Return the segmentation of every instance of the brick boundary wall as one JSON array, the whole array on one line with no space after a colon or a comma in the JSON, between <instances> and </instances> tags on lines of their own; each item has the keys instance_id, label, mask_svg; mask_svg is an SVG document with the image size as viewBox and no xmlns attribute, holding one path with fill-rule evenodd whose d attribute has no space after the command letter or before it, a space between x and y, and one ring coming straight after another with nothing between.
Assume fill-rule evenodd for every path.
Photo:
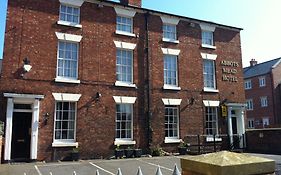
<instances>
[{"instance_id":1,"label":"brick boundary wall","mask_svg":"<svg viewBox=\"0 0 281 175\"><path fill-rule=\"evenodd\" d=\"M267 128L263 129L255 129L247 130L246 133L246 138L247 150L248 152L261 153L277 154L281 154L281 146L280 148L281 142L281 128Z\"/></svg>"}]
</instances>

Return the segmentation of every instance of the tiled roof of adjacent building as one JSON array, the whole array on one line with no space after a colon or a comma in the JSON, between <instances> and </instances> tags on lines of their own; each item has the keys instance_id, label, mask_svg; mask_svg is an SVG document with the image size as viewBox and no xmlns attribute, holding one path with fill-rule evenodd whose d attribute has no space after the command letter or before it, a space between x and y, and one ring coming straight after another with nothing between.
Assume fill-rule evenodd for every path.
<instances>
[{"instance_id":1,"label":"tiled roof of adjacent building","mask_svg":"<svg viewBox=\"0 0 281 175\"><path fill-rule=\"evenodd\" d=\"M276 58L278 59L274 59L269 61L254 65L255 66L250 66L243 69L244 76L244 80L245 79L252 77L266 74L270 72L272 68L281 62L281 58Z\"/></svg>"}]
</instances>

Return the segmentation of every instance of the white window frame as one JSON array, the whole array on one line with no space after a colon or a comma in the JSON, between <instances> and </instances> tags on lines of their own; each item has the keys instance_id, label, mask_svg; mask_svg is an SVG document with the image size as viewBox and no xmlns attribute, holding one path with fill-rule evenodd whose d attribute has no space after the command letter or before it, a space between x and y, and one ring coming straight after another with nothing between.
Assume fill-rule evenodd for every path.
<instances>
[{"instance_id":1,"label":"white window frame","mask_svg":"<svg viewBox=\"0 0 281 175\"><path fill-rule=\"evenodd\" d=\"M214 43L215 43L214 40L214 32L216 28L216 27L209 24L203 23L200 24L201 29L201 33L202 45L200 45L204 48L216 49L216 47ZM206 43L205 43L204 39L206 38L202 35L204 35L204 33L211 33L211 42L210 44Z\"/></svg>"},{"instance_id":2,"label":"white window frame","mask_svg":"<svg viewBox=\"0 0 281 175\"><path fill-rule=\"evenodd\" d=\"M81 41L82 37L83 36L77 35L63 33L57 32L55 33L59 41L58 40L57 53L57 62L56 75L55 82L72 83L80 84L80 80L78 80L79 74L78 76L79 65L79 42ZM58 76L58 72L59 56L59 44L60 42L64 42L75 43L77 44L77 70L76 75L77 77L74 78L70 77Z\"/></svg>"},{"instance_id":3,"label":"white window frame","mask_svg":"<svg viewBox=\"0 0 281 175\"><path fill-rule=\"evenodd\" d=\"M247 105L246 110L249 111L253 110L254 108L253 99L247 99L246 102Z\"/></svg>"},{"instance_id":4,"label":"white window frame","mask_svg":"<svg viewBox=\"0 0 281 175\"><path fill-rule=\"evenodd\" d=\"M269 123L269 118L268 117L264 117L263 119L262 117L262 121L263 127L267 126L271 123Z\"/></svg>"},{"instance_id":5,"label":"white window frame","mask_svg":"<svg viewBox=\"0 0 281 175\"><path fill-rule=\"evenodd\" d=\"M177 113L172 117L177 117L177 123L173 122L175 123L170 122L168 118L168 122L166 123L166 118L165 121L165 138L164 143L178 143L180 142L179 131L179 122L180 118L179 113L179 106L177 105L165 105L165 110L164 115L165 119L167 115L166 112L167 107L169 109L175 110L175 108ZM171 136L167 136L166 133L166 131L167 129L169 134L169 129L171 129L171 128L166 128L166 124L168 125L172 123L177 125L177 132L175 137L175 135ZM173 129L175 128L172 128L172 130ZM175 134L174 132L173 134Z\"/></svg>"},{"instance_id":6,"label":"white window frame","mask_svg":"<svg viewBox=\"0 0 281 175\"><path fill-rule=\"evenodd\" d=\"M134 33L134 17L136 13L136 11L130 9L129 11L129 9L125 9L117 7L114 7L116 14L116 34L129 36L132 37L136 37L136 35ZM125 18L130 18L131 20L131 32L119 30L117 30L117 18L118 16L122 18L122 17Z\"/></svg>"},{"instance_id":7,"label":"white window frame","mask_svg":"<svg viewBox=\"0 0 281 175\"><path fill-rule=\"evenodd\" d=\"M250 129L254 129L255 127L255 122L254 118L249 118L247 119L248 123L248 128Z\"/></svg>"},{"instance_id":8,"label":"white window frame","mask_svg":"<svg viewBox=\"0 0 281 175\"><path fill-rule=\"evenodd\" d=\"M179 87L178 84L179 86L178 81L178 57L175 55L171 55L165 54L163 59L164 65L164 86L167 87L177 87L175 88ZM175 61L175 66L176 64L175 70L173 70L165 69L165 63L167 64L165 60L167 60L168 59L173 59L171 60ZM176 73L175 72L176 76L175 74L176 77L167 77L167 75L165 79L165 72L172 72L170 71L175 71ZM175 84L169 84L165 81L170 78L176 79L175 80ZM172 66L167 66L170 67Z\"/></svg>"},{"instance_id":9,"label":"white window frame","mask_svg":"<svg viewBox=\"0 0 281 175\"><path fill-rule=\"evenodd\" d=\"M249 80L245 80L244 83L244 89L247 90L252 89L252 83L251 79L247 79Z\"/></svg>"},{"instance_id":10,"label":"white window frame","mask_svg":"<svg viewBox=\"0 0 281 175\"><path fill-rule=\"evenodd\" d=\"M80 8L84 2L84 0L58 0L60 1L59 16L59 22L58 20L57 24L62 25L69 26L73 27L82 28L82 25L80 23L81 21ZM60 21L61 17L61 5L69 6L70 7L74 8L78 8L79 13L78 22L79 23L74 23L69 21L61 20Z\"/></svg>"},{"instance_id":11,"label":"white window frame","mask_svg":"<svg viewBox=\"0 0 281 175\"><path fill-rule=\"evenodd\" d=\"M81 94L77 94L61 93L54 93L52 94L54 98L56 103L55 104L54 118L53 131L53 140L52 147L74 147L72 146L78 147L78 142L76 142L76 135L77 127L76 129L77 117L77 104L81 96ZM57 107L57 102L68 102L75 103L75 115L74 132L74 139L69 140L63 139L55 139L55 127Z\"/></svg>"},{"instance_id":12,"label":"white window frame","mask_svg":"<svg viewBox=\"0 0 281 175\"><path fill-rule=\"evenodd\" d=\"M116 138L116 134L115 137L114 145L132 145L136 144L136 141L132 140L134 139L133 131L134 129L133 124L134 112L134 108L133 106L136 100L136 97L119 96L113 96L114 102L115 100L116 105L118 104L122 104L127 105L125 104L131 105L131 110L132 114L131 119L132 117L131 122L132 126L131 127L131 138ZM116 123L117 111L115 113L115 125ZM115 126L115 133L116 131L116 127L118 126ZM114 109L118 110L116 108Z\"/></svg>"},{"instance_id":13,"label":"white window frame","mask_svg":"<svg viewBox=\"0 0 281 175\"><path fill-rule=\"evenodd\" d=\"M201 53L201 56L203 60L203 79L204 91L207 92L219 92L217 88L216 77L216 61L217 55L213 54L203 53ZM206 61L212 61L213 65L213 81L214 87L211 87L205 86L205 76L207 75L204 70L205 62Z\"/></svg>"},{"instance_id":14,"label":"white window frame","mask_svg":"<svg viewBox=\"0 0 281 175\"><path fill-rule=\"evenodd\" d=\"M115 86L127 87L136 88L137 88L136 84L132 83L134 82L134 50L136 46L136 44L124 42L118 41L114 41L114 43L117 49L125 50L133 51L132 52L132 82L126 82L117 80L117 77L116 79ZM116 65L117 63L117 50L116 51ZM117 66L116 69L115 73L117 73Z\"/></svg>"},{"instance_id":15,"label":"white window frame","mask_svg":"<svg viewBox=\"0 0 281 175\"><path fill-rule=\"evenodd\" d=\"M267 96L262 96L264 97L260 97L261 108L262 107L268 107L268 100Z\"/></svg>"},{"instance_id":16,"label":"white window frame","mask_svg":"<svg viewBox=\"0 0 281 175\"><path fill-rule=\"evenodd\" d=\"M117 48L116 56L116 82L127 84L133 84L134 71L133 67L134 63L134 58L133 54L134 54L133 50L123 49ZM121 70L125 68L126 71L129 67L131 70L131 74L130 81L126 81L128 72L125 72L125 75L126 79L124 80L122 79L123 75L122 77L121 75L121 79L118 79L118 74L122 74L120 75L124 74L122 72L124 71L118 72L118 67L121 67ZM131 65L125 65L123 62L125 58L127 59L131 59ZM119 59L121 59L120 64L118 64L118 55L117 53L120 52L120 54L121 54ZM128 51L129 52L131 56L130 58L125 56L124 57L124 53L126 56Z\"/></svg>"},{"instance_id":17,"label":"white window frame","mask_svg":"<svg viewBox=\"0 0 281 175\"><path fill-rule=\"evenodd\" d=\"M259 87L265 87L266 85L266 77L264 76L260 77L259 78Z\"/></svg>"},{"instance_id":18,"label":"white window frame","mask_svg":"<svg viewBox=\"0 0 281 175\"><path fill-rule=\"evenodd\" d=\"M209 137L213 137L213 135L218 135L218 107L214 106L205 106L204 117L205 115L205 132L208 138ZM208 118L206 118L207 116L207 108L211 108L211 110L214 110L214 113L211 114L214 114L216 118L210 121L206 119ZM212 128L207 127L207 122L211 123L215 123L215 127L214 129L212 125ZM212 134L209 134L207 130L209 129L213 129L211 130L216 132ZM208 117L210 116L209 114Z\"/></svg>"},{"instance_id":19,"label":"white window frame","mask_svg":"<svg viewBox=\"0 0 281 175\"><path fill-rule=\"evenodd\" d=\"M169 42L178 44L179 42L180 41L176 38L178 37L177 34L177 26L180 20L181 19L175 18L174 18L166 16L160 16L161 19L163 24L162 27L163 36L162 40L165 42ZM165 34L164 27L165 25L174 27L175 28L175 32L174 36L175 34L174 38L169 38L165 37L164 32Z\"/></svg>"}]
</instances>

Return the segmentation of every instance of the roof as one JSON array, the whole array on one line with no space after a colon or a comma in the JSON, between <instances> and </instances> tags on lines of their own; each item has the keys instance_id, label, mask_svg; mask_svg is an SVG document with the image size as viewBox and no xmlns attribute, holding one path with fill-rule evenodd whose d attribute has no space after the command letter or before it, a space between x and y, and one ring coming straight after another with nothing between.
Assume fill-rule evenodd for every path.
<instances>
[{"instance_id":1,"label":"roof","mask_svg":"<svg viewBox=\"0 0 281 175\"><path fill-rule=\"evenodd\" d=\"M130 5L126 5L126 6L118 2L116 2L108 0L96 0L102 3L104 2L109 3L115 5L127 7L140 10L147 12L160 14L164 15L171 16L179 18L186 19L192 21L194 21L211 24L223 27L229 28L235 30L243 30L242 28L230 26L213 22L211 21L202 20L178 15L164 12L154 10L140 7Z\"/></svg>"},{"instance_id":2,"label":"roof","mask_svg":"<svg viewBox=\"0 0 281 175\"><path fill-rule=\"evenodd\" d=\"M281 62L281 58L277 58L277 59L272 60L258 64L254 66L250 66L243 69L244 76L244 80L245 79L252 77L266 74L272 71L270 70L274 68Z\"/></svg>"}]
</instances>

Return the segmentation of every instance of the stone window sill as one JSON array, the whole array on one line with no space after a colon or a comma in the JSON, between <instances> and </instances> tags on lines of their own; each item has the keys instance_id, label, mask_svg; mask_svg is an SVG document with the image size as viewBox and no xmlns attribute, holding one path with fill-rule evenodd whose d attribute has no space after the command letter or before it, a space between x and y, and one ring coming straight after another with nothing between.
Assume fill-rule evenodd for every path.
<instances>
[{"instance_id":1,"label":"stone window sill","mask_svg":"<svg viewBox=\"0 0 281 175\"><path fill-rule=\"evenodd\" d=\"M53 142L52 145L52 147L78 147L78 142Z\"/></svg>"},{"instance_id":2,"label":"stone window sill","mask_svg":"<svg viewBox=\"0 0 281 175\"><path fill-rule=\"evenodd\" d=\"M82 28L82 25L80 24L73 23L65 21L58 21L57 24L67 26L79 28Z\"/></svg>"},{"instance_id":3,"label":"stone window sill","mask_svg":"<svg viewBox=\"0 0 281 175\"><path fill-rule=\"evenodd\" d=\"M123 35L132 37L136 37L137 36L133 33L126 32L117 30L116 31L115 33L119 35Z\"/></svg>"},{"instance_id":4,"label":"stone window sill","mask_svg":"<svg viewBox=\"0 0 281 175\"><path fill-rule=\"evenodd\" d=\"M206 138L206 142L214 142L214 137L212 136L207 136ZM215 142L221 142L222 140L222 138L216 137L215 138Z\"/></svg>"},{"instance_id":5,"label":"stone window sill","mask_svg":"<svg viewBox=\"0 0 281 175\"><path fill-rule=\"evenodd\" d=\"M219 91L220 90L209 88L204 88L204 92L209 92L218 93Z\"/></svg>"},{"instance_id":6,"label":"stone window sill","mask_svg":"<svg viewBox=\"0 0 281 175\"><path fill-rule=\"evenodd\" d=\"M115 86L123 87L136 88L137 88L136 84L129 83L125 82L117 81L115 82Z\"/></svg>"},{"instance_id":7,"label":"stone window sill","mask_svg":"<svg viewBox=\"0 0 281 175\"><path fill-rule=\"evenodd\" d=\"M120 139L114 141L114 145L135 145L136 143L136 141L130 140L120 140L122 139L118 140Z\"/></svg>"},{"instance_id":8,"label":"stone window sill","mask_svg":"<svg viewBox=\"0 0 281 175\"><path fill-rule=\"evenodd\" d=\"M167 38L163 38L162 40L163 42L167 42L172 43L179 44L179 40L176 40Z\"/></svg>"},{"instance_id":9,"label":"stone window sill","mask_svg":"<svg viewBox=\"0 0 281 175\"><path fill-rule=\"evenodd\" d=\"M170 138L166 137L164 141L164 143L180 143L182 140L178 138Z\"/></svg>"},{"instance_id":10,"label":"stone window sill","mask_svg":"<svg viewBox=\"0 0 281 175\"><path fill-rule=\"evenodd\" d=\"M69 83L80 84L80 80L71 79L61 78L55 78L55 82L65 83Z\"/></svg>"},{"instance_id":11,"label":"stone window sill","mask_svg":"<svg viewBox=\"0 0 281 175\"><path fill-rule=\"evenodd\" d=\"M203 48L216 49L216 46L204 44L202 44L201 47Z\"/></svg>"},{"instance_id":12,"label":"stone window sill","mask_svg":"<svg viewBox=\"0 0 281 175\"><path fill-rule=\"evenodd\" d=\"M174 86L168 85L164 85L163 88L165 90L175 90L180 91L181 89L181 87Z\"/></svg>"}]
</instances>

